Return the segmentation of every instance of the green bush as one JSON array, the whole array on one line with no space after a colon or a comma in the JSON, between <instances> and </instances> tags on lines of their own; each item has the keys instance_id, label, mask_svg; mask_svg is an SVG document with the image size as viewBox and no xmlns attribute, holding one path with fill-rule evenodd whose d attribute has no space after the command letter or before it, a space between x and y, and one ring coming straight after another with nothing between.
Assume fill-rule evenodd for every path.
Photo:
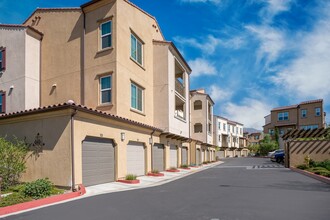
<instances>
[{"instance_id":1,"label":"green bush","mask_svg":"<svg viewBox=\"0 0 330 220\"><path fill-rule=\"evenodd\" d=\"M153 169L151 172L151 173L158 174L160 172L156 169Z\"/></svg>"},{"instance_id":2,"label":"green bush","mask_svg":"<svg viewBox=\"0 0 330 220\"><path fill-rule=\"evenodd\" d=\"M170 167L169 170L177 170L177 168L175 167Z\"/></svg>"},{"instance_id":3,"label":"green bush","mask_svg":"<svg viewBox=\"0 0 330 220\"><path fill-rule=\"evenodd\" d=\"M27 145L23 142L16 139L12 142L8 141L4 138L0 137L0 175L2 179L1 189L4 190L10 186L17 184L20 176L25 172L26 168L26 157L28 153L28 149Z\"/></svg>"},{"instance_id":4,"label":"green bush","mask_svg":"<svg viewBox=\"0 0 330 220\"><path fill-rule=\"evenodd\" d=\"M128 174L125 176L125 180L136 180L137 178L137 176L133 174Z\"/></svg>"},{"instance_id":5,"label":"green bush","mask_svg":"<svg viewBox=\"0 0 330 220\"><path fill-rule=\"evenodd\" d=\"M330 160L324 160L326 161L319 162L313 161L313 166L318 167L322 167L328 169L326 170L330 170Z\"/></svg>"},{"instance_id":6,"label":"green bush","mask_svg":"<svg viewBox=\"0 0 330 220\"><path fill-rule=\"evenodd\" d=\"M299 169L306 170L308 168L307 165L303 164L299 165L296 167Z\"/></svg>"},{"instance_id":7,"label":"green bush","mask_svg":"<svg viewBox=\"0 0 330 220\"><path fill-rule=\"evenodd\" d=\"M184 164L180 166L182 167L180 168L186 168L190 167L186 164Z\"/></svg>"},{"instance_id":8,"label":"green bush","mask_svg":"<svg viewBox=\"0 0 330 220\"><path fill-rule=\"evenodd\" d=\"M32 200L33 199L29 197L25 197L23 194L16 192L5 197L1 198L0 203L0 207L3 207L13 205L20 203L27 202Z\"/></svg>"},{"instance_id":9,"label":"green bush","mask_svg":"<svg viewBox=\"0 0 330 220\"><path fill-rule=\"evenodd\" d=\"M50 196L53 188L53 184L47 179L39 179L35 181L30 183L26 183L22 193L26 197L31 197L34 199L38 199Z\"/></svg>"}]
</instances>

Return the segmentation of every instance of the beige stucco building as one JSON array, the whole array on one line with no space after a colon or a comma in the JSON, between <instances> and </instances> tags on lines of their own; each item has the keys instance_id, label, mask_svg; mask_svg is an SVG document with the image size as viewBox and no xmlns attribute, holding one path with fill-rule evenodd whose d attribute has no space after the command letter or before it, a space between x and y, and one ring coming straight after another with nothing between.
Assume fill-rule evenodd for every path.
<instances>
[{"instance_id":1,"label":"beige stucco building","mask_svg":"<svg viewBox=\"0 0 330 220\"><path fill-rule=\"evenodd\" d=\"M20 25L8 25L0 24L0 59L1 63L0 74L0 113L9 113L39 107L40 99L40 47L43 34L33 28Z\"/></svg>"},{"instance_id":2,"label":"beige stucco building","mask_svg":"<svg viewBox=\"0 0 330 220\"><path fill-rule=\"evenodd\" d=\"M35 106L23 106L22 110L43 106L49 106L22 114L18 112L10 115L4 113L0 118L0 135L10 137L14 135L20 138L26 138L32 143L42 138L45 144L41 152L28 162L28 172L24 175L23 180L31 180L47 176L57 185L74 187L78 184L91 185L118 180L128 174L144 175L153 170L163 171L171 167L178 167L191 164L189 81L191 69L173 43L166 41L155 18L127 0L95 0L75 8L37 8L20 28L34 31L40 35L38 52L39 68L38 94L31 96L39 101ZM15 104L7 102L7 107ZM57 169L63 170L60 175ZM29 49L32 54L37 52ZM56 134L51 136L52 131Z\"/></svg>"}]
</instances>

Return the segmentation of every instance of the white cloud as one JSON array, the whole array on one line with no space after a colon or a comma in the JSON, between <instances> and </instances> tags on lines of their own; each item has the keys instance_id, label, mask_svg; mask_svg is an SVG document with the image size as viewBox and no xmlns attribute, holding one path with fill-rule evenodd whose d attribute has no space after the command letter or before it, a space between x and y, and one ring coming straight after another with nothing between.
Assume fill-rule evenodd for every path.
<instances>
[{"instance_id":1,"label":"white cloud","mask_svg":"<svg viewBox=\"0 0 330 220\"><path fill-rule=\"evenodd\" d=\"M189 61L188 63L190 66L192 70L192 74L191 77L197 77L203 75L216 75L217 71L215 65L207 60L202 58L197 58L197 59Z\"/></svg>"},{"instance_id":2,"label":"white cloud","mask_svg":"<svg viewBox=\"0 0 330 220\"><path fill-rule=\"evenodd\" d=\"M178 44L185 45L195 48L199 49L205 54L213 54L215 51L220 42L220 40L211 35L209 35L205 38L207 39L203 42L194 38L188 38L178 37L174 37L174 39Z\"/></svg>"},{"instance_id":3,"label":"white cloud","mask_svg":"<svg viewBox=\"0 0 330 220\"><path fill-rule=\"evenodd\" d=\"M233 92L232 94L231 90L221 88L216 85L211 85L209 88L209 94L212 99L215 103L218 103L222 101L230 100L231 99Z\"/></svg>"},{"instance_id":4,"label":"white cloud","mask_svg":"<svg viewBox=\"0 0 330 220\"><path fill-rule=\"evenodd\" d=\"M269 26L257 26L249 25L244 27L251 32L251 33L256 35L254 36L260 41L260 45L257 52L257 60L258 64L261 60L265 59L266 65L266 67L273 62L276 61L280 54L281 54L282 50L286 48L286 43L284 33L281 31L276 29Z\"/></svg>"},{"instance_id":5,"label":"white cloud","mask_svg":"<svg viewBox=\"0 0 330 220\"><path fill-rule=\"evenodd\" d=\"M263 1L267 4L266 5L260 12L260 15L264 20L265 23L269 23L272 22L274 16L275 16L280 13L290 10L291 2L291 0L265 0Z\"/></svg>"},{"instance_id":6,"label":"white cloud","mask_svg":"<svg viewBox=\"0 0 330 220\"><path fill-rule=\"evenodd\" d=\"M235 104L231 102L226 103L226 104L221 107L223 110L225 118L226 117L230 119L244 124L244 127L257 128L255 129L262 130L262 126L264 125L264 116L268 115L272 106L268 105L267 103L263 102L260 100L249 98L245 98L242 102L241 104Z\"/></svg>"},{"instance_id":7,"label":"white cloud","mask_svg":"<svg viewBox=\"0 0 330 220\"><path fill-rule=\"evenodd\" d=\"M278 87L285 94L296 100L303 100L313 98L321 98L326 99L329 104L330 100L330 13L328 16L323 18L322 20L315 24L315 29L311 32L302 37L300 36L301 42L298 38L296 42L297 48L301 48L297 51L300 55L290 63L288 66L271 78L271 79ZM330 3L328 6L328 11L330 11Z\"/></svg>"},{"instance_id":8,"label":"white cloud","mask_svg":"<svg viewBox=\"0 0 330 220\"><path fill-rule=\"evenodd\" d=\"M221 0L179 0L183 3L207 3L220 4L221 2Z\"/></svg>"}]
</instances>

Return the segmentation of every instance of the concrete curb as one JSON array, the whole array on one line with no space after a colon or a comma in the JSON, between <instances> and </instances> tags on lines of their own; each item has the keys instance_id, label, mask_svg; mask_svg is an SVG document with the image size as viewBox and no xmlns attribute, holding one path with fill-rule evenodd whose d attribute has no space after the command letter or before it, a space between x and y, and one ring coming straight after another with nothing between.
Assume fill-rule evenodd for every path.
<instances>
[{"instance_id":1,"label":"concrete curb","mask_svg":"<svg viewBox=\"0 0 330 220\"><path fill-rule=\"evenodd\" d=\"M322 182L327 183L325 184L330 184L330 178L325 177L315 174L311 172L299 169L294 167L290 167L291 170L298 173L302 174L311 178L313 178Z\"/></svg>"},{"instance_id":2,"label":"concrete curb","mask_svg":"<svg viewBox=\"0 0 330 220\"><path fill-rule=\"evenodd\" d=\"M78 197L85 194L86 193L86 189L83 185L79 185L78 190L79 191L59 195L53 196L46 198L32 201L18 204L10 206L0 208L0 217L4 215L12 214L13 213L22 211L42 206L51 204Z\"/></svg>"}]
</instances>

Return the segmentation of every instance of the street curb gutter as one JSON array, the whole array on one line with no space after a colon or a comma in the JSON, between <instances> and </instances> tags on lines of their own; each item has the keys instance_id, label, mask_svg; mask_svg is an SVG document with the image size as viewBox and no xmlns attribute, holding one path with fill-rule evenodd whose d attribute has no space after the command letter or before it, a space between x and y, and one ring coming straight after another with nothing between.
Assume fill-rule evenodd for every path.
<instances>
[{"instance_id":1,"label":"street curb gutter","mask_svg":"<svg viewBox=\"0 0 330 220\"><path fill-rule=\"evenodd\" d=\"M38 207L55 203L74 198L80 196L84 195L86 192L85 188L83 185L79 185L78 190L79 191L58 195L42 199L32 201L18 204L1 208L0 209L0 217L4 215L10 214L12 213L21 211Z\"/></svg>"},{"instance_id":2,"label":"street curb gutter","mask_svg":"<svg viewBox=\"0 0 330 220\"><path fill-rule=\"evenodd\" d=\"M302 174L311 178L313 178L322 182L327 183L325 184L330 184L330 178L324 177L310 172L303 170L293 167L290 167L291 170L296 172Z\"/></svg>"}]
</instances>

